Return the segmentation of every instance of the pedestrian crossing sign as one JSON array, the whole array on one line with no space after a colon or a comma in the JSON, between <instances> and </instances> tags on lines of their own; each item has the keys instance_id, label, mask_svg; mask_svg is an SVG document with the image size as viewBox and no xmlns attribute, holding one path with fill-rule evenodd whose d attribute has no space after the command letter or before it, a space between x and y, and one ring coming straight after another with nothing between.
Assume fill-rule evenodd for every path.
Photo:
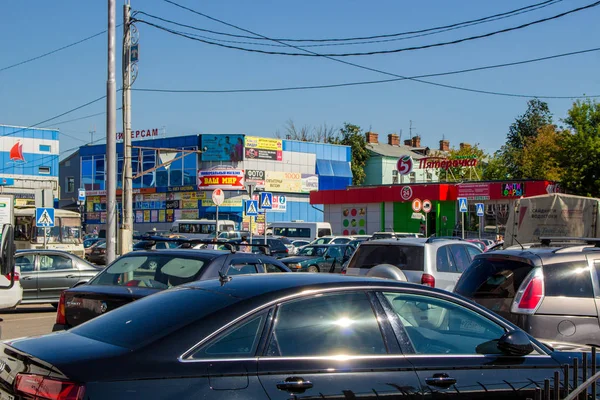
<instances>
[{"instance_id":1,"label":"pedestrian crossing sign","mask_svg":"<svg viewBox=\"0 0 600 400\"><path fill-rule=\"evenodd\" d=\"M261 209L268 210L272 209L273 205L273 200L272 193L268 192L261 192L260 197L260 207Z\"/></svg>"},{"instance_id":2,"label":"pedestrian crossing sign","mask_svg":"<svg viewBox=\"0 0 600 400\"><path fill-rule=\"evenodd\" d=\"M246 200L245 205L245 212L246 216L257 216L258 214L258 201L256 200Z\"/></svg>"},{"instance_id":3,"label":"pedestrian crossing sign","mask_svg":"<svg viewBox=\"0 0 600 400\"><path fill-rule=\"evenodd\" d=\"M482 203L476 203L476 208L477 216L481 217L484 216L484 204Z\"/></svg>"},{"instance_id":4,"label":"pedestrian crossing sign","mask_svg":"<svg viewBox=\"0 0 600 400\"><path fill-rule=\"evenodd\" d=\"M38 207L40 208L36 208L36 227L54 227L55 223L54 222L54 208Z\"/></svg>"},{"instance_id":5,"label":"pedestrian crossing sign","mask_svg":"<svg viewBox=\"0 0 600 400\"><path fill-rule=\"evenodd\" d=\"M464 213L468 212L467 202L467 198L458 198L459 207L459 211L462 213Z\"/></svg>"}]
</instances>

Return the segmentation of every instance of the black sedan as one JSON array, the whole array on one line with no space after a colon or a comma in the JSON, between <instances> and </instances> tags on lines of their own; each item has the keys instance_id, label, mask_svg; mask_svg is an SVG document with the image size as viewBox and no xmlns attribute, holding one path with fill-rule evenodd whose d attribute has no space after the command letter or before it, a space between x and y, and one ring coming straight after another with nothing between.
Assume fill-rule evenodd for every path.
<instances>
[{"instance_id":1,"label":"black sedan","mask_svg":"<svg viewBox=\"0 0 600 400\"><path fill-rule=\"evenodd\" d=\"M511 323L483 308L449 292L390 280L325 274L257 274L242 276L227 276L188 284L141 299L67 331L35 338L18 339L0 344L0 395L4 398L85 399L329 399L526 399L534 397L534 390L580 352L557 351L532 338Z\"/></svg>"},{"instance_id":2,"label":"black sedan","mask_svg":"<svg viewBox=\"0 0 600 400\"><path fill-rule=\"evenodd\" d=\"M230 275L272 272L290 272L286 266L274 258L258 254L213 250L172 249L168 250L138 250L127 254L119 258L86 284L63 292L60 299L54 331L67 329L80 324L99 315L145 296L185 283L218 277L220 273Z\"/></svg>"}]
</instances>

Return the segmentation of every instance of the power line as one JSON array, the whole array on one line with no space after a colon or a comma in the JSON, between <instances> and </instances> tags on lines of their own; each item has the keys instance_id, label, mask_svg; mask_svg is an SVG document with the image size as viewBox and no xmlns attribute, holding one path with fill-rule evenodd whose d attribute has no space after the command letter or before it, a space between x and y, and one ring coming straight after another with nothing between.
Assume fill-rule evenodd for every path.
<instances>
[{"instance_id":1,"label":"power line","mask_svg":"<svg viewBox=\"0 0 600 400\"><path fill-rule=\"evenodd\" d=\"M101 35L102 35L108 31L104 30L93 35L87 37L80 40L64 46L58 48L42 54L26 60L4 67L0 68L0 72L31 62L45 57L66 49L77 45L85 42ZM122 24L118 25L121 26Z\"/></svg>"},{"instance_id":2,"label":"power line","mask_svg":"<svg viewBox=\"0 0 600 400\"><path fill-rule=\"evenodd\" d=\"M274 88L242 89L209 90L181 89L163 89L141 88L132 88L131 90L142 92L177 93L204 93L208 94L231 93L279 92L286 91L321 89L343 87L387 83L413 79L444 76L498 68L519 65L547 60L599 51L600 47L596 48L542 57L514 62L464 69L452 71L419 75L409 77L367 81L353 82L334 84L302 86ZM516 97L553 99L565 99L588 98L600 97L600 95L576 96L556 96L520 95L504 94Z\"/></svg>"},{"instance_id":3,"label":"power line","mask_svg":"<svg viewBox=\"0 0 600 400\"><path fill-rule=\"evenodd\" d=\"M101 112L93 114L73 119L57 122L50 125L46 125L41 128L44 128L52 127L64 124L81 120L94 117L97 116L104 115L107 113L105 112Z\"/></svg>"},{"instance_id":4,"label":"power line","mask_svg":"<svg viewBox=\"0 0 600 400\"><path fill-rule=\"evenodd\" d=\"M591 4L574 9L549 17L519 25L483 34L457 39L451 41L434 43L425 45L408 47L396 49L365 52L343 53L314 53L302 48L297 47L276 39L268 39L286 46L299 49L306 53L291 53L262 50L224 44L191 36L188 34L170 29L144 20L136 19L132 19L136 22L140 22L181 37L220 47L243 51L272 55L296 56L309 57L334 57L367 56L385 54L390 54L452 45L489 37L504 33L522 29L530 26L557 19L576 12L595 7L600 5L600 1ZM170 0L162 0L166 2L187 10L191 12L220 23L224 22L192 9L176 3ZM247 32L251 32L244 29L237 28ZM234 25L225 23L233 27Z\"/></svg>"},{"instance_id":5,"label":"power line","mask_svg":"<svg viewBox=\"0 0 600 400\"><path fill-rule=\"evenodd\" d=\"M332 61L355 67L361 69L386 75L409 80L429 85L451 89L475 93L513 97L523 97L522 95L489 91L468 88L428 81L422 79L412 78L393 73L347 61L328 56L323 56L323 57ZM211 20L239 30L247 33L269 39L268 37L249 30L204 14L195 10L189 9L192 12ZM271 39L271 40L295 49L316 55L320 55L318 53L290 44L277 40ZM162 0L170 3L174 3L171 0Z\"/></svg>"},{"instance_id":6,"label":"power line","mask_svg":"<svg viewBox=\"0 0 600 400\"><path fill-rule=\"evenodd\" d=\"M476 20L459 23L443 27L433 28L416 31L409 33L419 33L411 36L375 40L359 41L349 42L356 39L337 39L309 40L275 39L277 40L295 42L323 42L331 40L335 42L316 44L304 44L301 46L305 48L316 47L342 46L372 44L377 43L385 43L395 41L406 40L433 35L499 20L508 18L528 12L534 11L562 1L564 0L550 0L527 7L530 9L514 13L514 11L483 18ZM206 32L221 35L241 37L256 40L265 40L264 38L241 35L232 35L196 27L153 15L142 11L136 11L135 15L141 14L168 23L198 31ZM281 47L288 47L284 45L231 40L226 40L179 31L174 31L176 32L213 41L227 43L245 44L258 46ZM395 36L406 35L407 33L392 34Z\"/></svg>"},{"instance_id":7,"label":"power line","mask_svg":"<svg viewBox=\"0 0 600 400\"><path fill-rule=\"evenodd\" d=\"M423 29L397 33L368 36L361 37L343 38L313 39L283 38L274 38L272 40L289 42L334 42L349 41L366 40L386 38L429 32L443 29L452 28L468 24L472 24L489 20L489 19L507 16L512 14L516 15L546 7L553 4L563 1L564 0L547 0L532 5L509 11L489 16L467 21L441 26ZM195 28L195 29L209 33L232 37L259 40L270 40L262 37L241 35L229 33L221 32L205 29ZM185 9L187 8L174 2L168 1L166 2L181 8Z\"/></svg>"}]
</instances>

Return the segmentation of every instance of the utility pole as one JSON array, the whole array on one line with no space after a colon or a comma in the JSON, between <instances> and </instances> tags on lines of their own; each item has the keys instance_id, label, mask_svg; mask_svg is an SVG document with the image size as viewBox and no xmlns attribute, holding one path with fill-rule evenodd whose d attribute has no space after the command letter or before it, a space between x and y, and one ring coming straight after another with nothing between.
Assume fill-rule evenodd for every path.
<instances>
[{"instance_id":1,"label":"utility pole","mask_svg":"<svg viewBox=\"0 0 600 400\"><path fill-rule=\"evenodd\" d=\"M116 28L116 9L115 0L108 0L108 58L107 91L106 162L107 221L106 228L106 261L108 265L115 259L116 253L116 168L116 84L115 76L116 62L115 44Z\"/></svg>"},{"instance_id":2,"label":"utility pole","mask_svg":"<svg viewBox=\"0 0 600 400\"><path fill-rule=\"evenodd\" d=\"M123 89L122 93L123 133L123 180L122 203L122 222L120 234L120 254L122 255L132 251L133 219L132 179L131 146L131 93L130 89L132 81L131 78L131 43L130 20L130 5L128 0L123 9L123 40L122 69Z\"/></svg>"}]
</instances>

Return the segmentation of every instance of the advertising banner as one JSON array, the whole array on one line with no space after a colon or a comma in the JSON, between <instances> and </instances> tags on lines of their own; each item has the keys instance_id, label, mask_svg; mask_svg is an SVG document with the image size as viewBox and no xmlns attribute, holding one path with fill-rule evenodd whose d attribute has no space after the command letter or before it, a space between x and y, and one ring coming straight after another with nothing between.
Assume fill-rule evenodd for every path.
<instances>
[{"instance_id":1,"label":"advertising banner","mask_svg":"<svg viewBox=\"0 0 600 400\"><path fill-rule=\"evenodd\" d=\"M213 190L219 188L225 190L245 190L244 185L244 170L226 169L212 169L210 170L200 170L198 173L198 188L201 190Z\"/></svg>"},{"instance_id":2,"label":"advertising banner","mask_svg":"<svg viewBox=\"0 0 600 400\"><path fill-rule=\"evenodd\" d=\"M211 134L203 134L201 137L202 148L207 148L201 155L202 161L242 161L244 148L244 135L231 135L221 134L217 135Z\"/></svg>"},{"instance_id":3,"label":"advertising banner","mask_svg":"<svg viewBox=\"0 0 600 400\"><path fill-rule=\"evenodd\" d=\"M469 200L490 200L490 189L489 184L485 183L463 183L458 185L458 197L463 198L463 197Z\"/></svg>"},{"instance_id":4,"label":"advertising banner","mask_svg":"<svg viewBox=\"0 0 600 400\"><path fill-rule=\"evenodd\" d=\"M272 208L269 212L286 212L287 210L287 200L285 195L273 195L273 199Z\"/></svg>"},{"instance_id":5,"label":"advertising banner","mask_svg":"<svg viewBox=\"0 0 600 400\"><path fill-rule=\"evenodd\" d=\"M301 175L302 183L301 192L304 193L309 193L310 191L314 191L318 190L319 182L319 180L318 175L314 174L303 174Z\"/></svg>"},{"instance_id":6,"label":"advertising banner","mask_svg":"<svg viewBox=\"0 0 600 400\"><path fill-rule=\"evenodd\" d=\"M342 215L343 235L347 235L366 234L367 230L366 223L366 207L354 207L350 208L346 208L342 209Z\"/></svg>"},{"instance_id":7,"label":"advertising banner","mask_svg":"<svg viewBox=\"0 0 600 400\"><path fill-rule=\"evenodd\" d=\"M267 171L265 181L265 191L275 192L302 193L302 174L298 173L287 172L283 172Z\"/></svg>"},{"instance_id":8,"label":"advertising banner","mask_svg":"<svg viewBox=\"0 0 600 400\"><path fill-rule=\"evenodd\" d=\"M242 201L244 201L240 198L236 199L228 198L230 199L225 199L223 203L222 202L221 207L242 207ZM202 206L205 207L214 207L216 206L212 199L205 199L203 200L202 201Z\"/></svg>"},{"instance_id":9,"label":"advertising banner","mask_svg":"<svg viewBox=\"0 0 600 400\"><path fill-rule=\"evenodd\" d=\"M261 159L277 161L282 161L282 140L280 139L246 136L244 144L244 155L245 159Z\"/></svg>"},{"instance_id":10,"label":"advertising banner","mask_svg":"<svg viewBox=\"0 0 600 400\"><path fill-rule=\"evenodd\" d=\"M256 184L255 189L264 189L265 185L265 171L263 170L252 170L248 169L246 170L245 171L245 182L252 182Z\"/></svg>"}]
</instances>

